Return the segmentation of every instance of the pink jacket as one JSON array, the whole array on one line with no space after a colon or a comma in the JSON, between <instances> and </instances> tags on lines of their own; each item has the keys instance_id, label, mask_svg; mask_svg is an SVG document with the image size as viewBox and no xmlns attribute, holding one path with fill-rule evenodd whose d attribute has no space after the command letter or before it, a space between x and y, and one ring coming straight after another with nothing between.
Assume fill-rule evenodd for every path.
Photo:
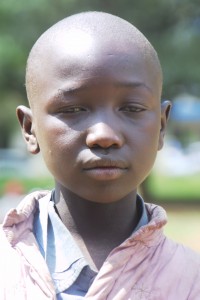
<instances>
[{"instance_id":1,"label":"pink jacket","mask_svg":"<svg viewBox=\"0 0 200 300\"><path fill-rule=\"evenodd\" d=\"M145 204L150 217L148 225L142 227L137 231L133 235L112 251L104 263L88 292L84 299L93 300L188 300L200 300L200 255L187 248L172 241L165 237L163 233L163 227L166 223L166 213L161 207L150 204ZM32 232L33 226L33 219L36 208L37 201L43 201L43 212L44 218L47 218L47 208L50 196L49 192L37 192L27 196L16 209L11 210L7 215L0 230L0 300L33 300L56 299L55 291L52 280L45 262L38 249L37 243Z\"/></svg>"}]
</instances>

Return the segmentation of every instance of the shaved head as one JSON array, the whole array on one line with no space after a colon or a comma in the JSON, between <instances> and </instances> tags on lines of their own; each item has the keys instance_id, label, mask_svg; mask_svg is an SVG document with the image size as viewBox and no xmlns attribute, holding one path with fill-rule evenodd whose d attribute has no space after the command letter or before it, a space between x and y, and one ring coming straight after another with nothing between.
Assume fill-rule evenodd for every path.
<instances>
[{"instance_id":1,"label":"shaved head","mask_svg":"<svg viewBox=\"0 0 200 300\"><path fill-rule=\"evenodd\" d=\"M151 170L158 150L162 148L168 114L170 109L169 102L160 103L162 87L162 73L157 53L149 42L139 30L123 19L106 13L98 12L87 12L71 16L59 22L46 31L37 41L30 52L27 65L26 82L27 93L30 107L22 106L18 107L17 114L28 149L30 153L37 154L40 150L49 170L55 179L59 193L60 186L65 198L87 200L99 203L110 203L123 199L135 197L137 188Z\"/></svg>"},{"instance_id":2,"label":"shaved head","mask_svg":"<svg viewBox=\"0 0 200 300\"><path fill-rule=\"evenodd\" d=\"M98 48L101 48L101 52L107 51L106 55L115 55L115 52L124 53L132 51L137 51L144 61L151 66L160 83L161 88L162 86L162 73L158 57L156 51L142 33L138 29L128 22L116 16L101 12L85 12L68 17L55 24L45 32L42 35L36 42L31 51L27 62L26 77L26 86L28 99L31 107L40 93L40 89L41 81L45 81L45 72L50 72L48 67L51 62L50 60L58 60L58 52L59 50L59 55L65 52L68 60L70 57L77 58L81 55L89 56L89 49L92 49L92 55L96 56L96 47L93 41L98 41ZM49 60L46 55L47 53L51 53Z\"/></svg>"}]
</instances>

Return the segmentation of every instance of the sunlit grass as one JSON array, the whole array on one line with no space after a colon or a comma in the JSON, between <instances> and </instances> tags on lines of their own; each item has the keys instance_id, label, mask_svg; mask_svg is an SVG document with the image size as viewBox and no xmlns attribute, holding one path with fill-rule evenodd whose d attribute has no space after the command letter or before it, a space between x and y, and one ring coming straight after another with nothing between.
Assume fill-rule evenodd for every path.
<instances>
[{"instance_id":1,"label":"sunlit grass","mask_svg":"<svg viewBox=\"0 0 200 300\"><path fill-rule=\"evenodd\" d=\"M168 222L166 226L165 227L165 234L174 240L182 243L190 247L199 252L200 252L200 205L195 207L185 206L176 207L167 209L168 217Z\"/></svg>"}]
</instances>

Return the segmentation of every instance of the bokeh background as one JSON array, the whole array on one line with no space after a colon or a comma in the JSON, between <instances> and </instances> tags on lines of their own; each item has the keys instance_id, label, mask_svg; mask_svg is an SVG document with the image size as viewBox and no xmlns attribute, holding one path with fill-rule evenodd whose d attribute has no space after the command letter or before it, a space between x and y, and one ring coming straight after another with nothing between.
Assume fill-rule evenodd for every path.
<instances>
[{"instance_id":1,"label":"bokeh background","mask_svg":"<svg viewBox=\"0 0 200 300\"><path fill-rule=\"evenodd\" d=\"M28 54L33 44L43 31L62 18L82 11L95 10L108 12L119 16L131 22L143 32L158 52L163 69L164 76L163 99L169 99L173 102L173 106L164 148L159 154L152 172L140 189L146 201L160 204L166 208L169 216L169 224L166 228L166 234L177 240L183 242L200 252L200 9L199 0L47 0L0 0L0 7L0 222L6 210L16 205L23 195L35 189L53 188L53 181L45 167L40 155L33 157L27 153L15 115L16 105L27 104L24 81L25 67Z\"/></svg>"}]
</instances>

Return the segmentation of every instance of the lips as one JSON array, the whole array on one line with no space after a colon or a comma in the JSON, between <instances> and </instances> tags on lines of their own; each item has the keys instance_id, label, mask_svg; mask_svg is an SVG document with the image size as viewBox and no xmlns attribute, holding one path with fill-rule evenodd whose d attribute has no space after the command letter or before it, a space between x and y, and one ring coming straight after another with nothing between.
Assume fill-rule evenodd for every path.
<instances>
[{"instance_id":1,"label":"lips","mask_svg":"<svg viewBox=\"0 0 200 300\"><path fill-rule=\"evenodd\" d=\"M122 161L117 161L110 159L100 159L96 160L91 160L84 164L83 170L86 174L94 179L99 180L113 180L118 178L122 176L127 170L128 169L126 163Z\"/></svg>"}]
</instances>

